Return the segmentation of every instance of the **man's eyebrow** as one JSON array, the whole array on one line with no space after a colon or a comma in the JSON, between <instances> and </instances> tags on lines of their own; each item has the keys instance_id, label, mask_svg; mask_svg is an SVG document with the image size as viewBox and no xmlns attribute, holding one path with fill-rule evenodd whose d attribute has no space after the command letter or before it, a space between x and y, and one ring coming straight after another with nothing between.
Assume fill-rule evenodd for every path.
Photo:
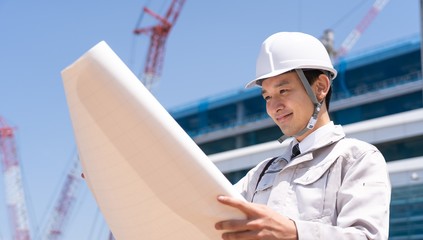
<instances>
[{"instance_id":1,"label":"man's eyebrow","mask_svg":"<svg viewBox=\"0 0 423 240\"><path fill-rule=\"evenodd\" d=\"M275 88L277 88L287 84L289 84L289 82L285 80L281 80L283 81L280 81L273 86ZM262 95L268 92L266 90L262 88L262 92L261 90Z\"/></svg>"}]
</instances>

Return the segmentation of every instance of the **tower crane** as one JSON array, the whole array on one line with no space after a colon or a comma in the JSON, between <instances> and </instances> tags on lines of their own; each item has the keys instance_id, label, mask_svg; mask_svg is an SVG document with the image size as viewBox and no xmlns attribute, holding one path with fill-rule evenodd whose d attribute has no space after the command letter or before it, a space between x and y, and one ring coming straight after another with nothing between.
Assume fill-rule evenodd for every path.
<instances>
[{"instance_id":1,"label":"tower crane","mask_svg":"<svg viewBox=\"0 0 423 240\"><path fill-rule=\"evenodd\" d=\"M0 149L1 163L3 167L3 173L5 184L6 200L11 228L12 237L16 240L29 240L30 238L29 222L25 200L25 197L22 182L22 177L19 160L18 159L16 150L14 128L8 126L4 119L0 116Z\"/></svg>"},{"instance_id":2,"label":"tower crane","mask_svg":"<svg viewBox=\"0 0 423 240\"><path fill-rule=\"evenodd\" d=\"M338 59L344 56L345 54L349 52L351 48L355 45L362 34L378 14L385 6L389 1L390 0L376 0L365 16L354 29L353 29L342 43L339 50L337 51L335 56Z\"/></svg>"},{"instance_id":3,"label":"tower crane","mask_svg":"<svg viewBox=\"0 0 423 240\"><path fill-rule=\"evenodd\" d=\"M79 160L76 156L76 159L74 159L70 170L66 176L65 181L61 189L59 197L55 205L48 221L46 229L42 235L41 239L51 240L55 240L62 239L64 235L64 228L69 218L69 216L76 199L76 193L80 185L81 180L80 173L80 167Z\"/></svg>"},{"instance_id":4,"label":"tower crane","mask_svg":"<svg viewBox=\"0 0 423 240\"><path fill-rule=\"evenodd\" d=\"M320 39L323 44L328 52L333 61L337 61L347 54L351 49L357 42L363 33L371 23L378 14L385 6L390 0L375 0L372 6L356 27L352 30L341 44L340 48L336 50L334 46L334 32L330 29L326 29L323 34L323 35Z\"/></svg>"},{"instance_id":5,"label":"tower crane","mask_svg":"<svg viewBox=\"0 0 423 240\"><path fill-rule=\"evenodd\" d=\"M157 82L161 75L163 64L165 44L167 37L171 29L174 25L185 2L185 0L172 0L172 2L166 13L163 17L146 7L144 7L141 15L142 17L144 12L148 14L160 22L156 25L148 27L139 28L139 26L134 30L134 34L138 35L143 34L150 35L150 43L148 51L144 69L144 74L142 80L147 89L150 89L155 82Z\"/></svg>"},{"instance_id":6,"label":"tower crane","mask_svg":"<svg viewBox=\"0 0 423 240\"><path fill-rule=\"evenodd\" d=\"M344 76L345 72L345 61L342 59L350 50L357 42L363 33L372 22L381 10L385 7L389 0L375 0L372 6L368 11L366 15L361 20L357 26L353 29L342 43L339 49L337 50L334 49L334 36L333 31L329 29L325 31L323 35L320 40L323 44L328 52L333 61L338 64L338 74L337 81L339 84L340 88L346 96L350 96L350 92L347 87Z\"/></svg>"}]
</instances>

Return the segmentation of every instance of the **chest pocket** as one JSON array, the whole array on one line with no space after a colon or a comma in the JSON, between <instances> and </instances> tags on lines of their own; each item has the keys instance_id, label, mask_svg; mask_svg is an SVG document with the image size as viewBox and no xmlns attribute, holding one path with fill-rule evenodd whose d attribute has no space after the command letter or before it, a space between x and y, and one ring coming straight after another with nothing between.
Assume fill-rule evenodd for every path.
<instances>
[{"instance_id":1,"label":"chest pocket","mask_svg":"<svg viewBox=\"0 0 423 240\"><path fill-rule=\"evenodd\" d=\"M252 197L251 202L266 204L268 200L271 191L273 187L275 177L279 173L282 168L282 167L287 164L282 160L278 160L276 158L272 159L268 166L265 166L260 177L259 177L255 191Z\"/></svg>"},{"instance_id":2,"label":"chest pocket","mask_svg":"<svg viewBox=\"0 0 423 240\"><path fill-rule=\"evenodd\" d=\"M299 217L304 220L327 221L328 217L334 213L336 204L336 194L340 185L340 169L337 168L336 159L331 160L314 166L309 166L305 165L297 167L294 174L293 186L293 190L299 203L298 208Z\"/></svg>"}]
</instances>

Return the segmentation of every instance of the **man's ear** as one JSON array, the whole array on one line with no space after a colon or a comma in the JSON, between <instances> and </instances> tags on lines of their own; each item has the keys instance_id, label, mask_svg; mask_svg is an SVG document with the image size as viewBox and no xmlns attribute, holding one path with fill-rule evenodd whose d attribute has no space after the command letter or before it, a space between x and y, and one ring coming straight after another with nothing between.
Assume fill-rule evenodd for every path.
<instances>
[{"instance_id":1,"label":"man's ear","mask_svg":"<svg viewBox=\"0 0 423 240\"><path fill-rule=\"evenodd\" d=\"M313 87L317 98L319 102L323 101L328 93L330 88L330 81L328 77L324 74L320 74L313 84L315 86Z\"/></svg>"}]
</instances>

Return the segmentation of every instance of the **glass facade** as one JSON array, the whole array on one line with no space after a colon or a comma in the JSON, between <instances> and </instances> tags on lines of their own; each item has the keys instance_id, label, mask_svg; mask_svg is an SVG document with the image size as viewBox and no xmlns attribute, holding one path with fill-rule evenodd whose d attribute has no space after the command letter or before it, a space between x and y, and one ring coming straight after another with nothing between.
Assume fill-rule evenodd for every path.
<instances>
[{"instance_id":1,"label":"glass facade","mask_svg":"<svg viewBox=\"0 0 423 240\"><path fill-rule=\"evenodd\" d=\"M414 92L403 95L369 103L356 106L336 111L330 113L332 119L335 123L343 125L371 119L375 118L389 115L403 112L415 109L423 108L423 94L422 90Z\"/></svg>"},{"instance_id":2,"label":"glass facade","mask_svg":"<svg viewBox=\"0 0 423 240\"><path fill-rule=\"evenodd\" d=\"M393 56L364 65L345 70L339 72L339 76L333 81L334 88L338 90L334 94L334 100L360 95L370 92L376 91L418 79L421 77L420 54L419 48L414 51L408 52L398 55ZM348 67L349 62L341 62L342 68Z\"/></svg>"},{"instance_id":3,"label":"glass facade","mask_svg":"<svg viewBox=\"0 0 423 240\"><path fill-rule=\"evenodd\" d=\"M416 157L423 156L423 135L398 140L376 144L375 145L381 152L384 156L387 162L392 161L411 158Z\"/></svg>"},{"instance_id":4,"label":"glass facade","mask_svg":"<svg viewBox=\"0 0 423 240\"><path fill-rule=\"evenodd\" d=\"M244 139L243 144L244 142L244 146L249 146L254 145L258 143L262 143L266 142L273 141L281 137L282 133L279 127L275 126L271 127L262 129L252 132L250 132L242 134L242 139Z\"/></svg>"},{"instance_id":5,"label":"glass facade","mask_svg":"<svg viewBox=\"0 0 423 240\"><path fill-rule=\"evenodd\" d=\"M235 149L240 147L244 147L275 140L281 137L281 133L280 129L276 126L270 127L237 135L234 135L229 137L216 140L201 144L197 145L208 155L221 152Z\"/></svg>"},{"instance_id":6,"label":"glass facade","mask_svg":"<svg viewBox=\"0 0 423 240\"><path fill-rule=\"evenodd\" d=\"M415 185L410 185L398 187L392 189L391 205L390 210L390 234L389 239L392 240L415 239L423 239L423 184L417 184Z\"/></svg>"},{"instance_id":7,"label":"glass facade","mask_svg":"<svg viewBox=\"0 0 423 240\"><path fill-rule=\"evenodd\" d=\"M236 148L236 138L234 137L227 137L229 138L220 139L216 141L213 141L202 144L199 144L199 146L203 151L205 154L210 155L210 154L222 152L232 150Z\"/></svg>"}]
</instances>

